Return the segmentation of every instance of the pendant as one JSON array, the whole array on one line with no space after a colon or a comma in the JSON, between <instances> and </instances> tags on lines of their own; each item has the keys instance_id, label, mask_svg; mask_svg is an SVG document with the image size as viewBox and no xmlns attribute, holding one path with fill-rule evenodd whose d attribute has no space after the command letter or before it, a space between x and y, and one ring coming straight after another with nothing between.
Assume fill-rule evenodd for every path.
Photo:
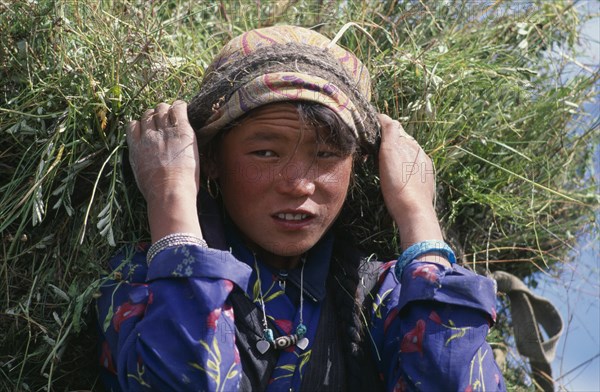
<instances>
[{"instance_id":1,"label":"pendant","mask_svg":"<svg viewBox=\"0 0 600 392\"><path fill-rule=\"evenodd\" d=\"M286 270L281 270L278 274L279 285L285 293L286 290L286 282L288 275L288 274Z\"/></svg>"},{"instance_id":2,"label":"pendant","mask_svg":"<svg viewBox=\"0 0 600 392\"><path fill-rule=\"evenodd\" d=\"M302 350L305 350L307 347L309 343L309 341L307 338L303 337L296 343L296 346Z\"/></svg>"},{"instance_id":3,"label":"pendant","mask_svg":"<svg viewBox=\"0 0 600 392\"><path fill-rule=\"evenodd\" d=\"M269 343L272 343L274 340L274 336L273 332L270 328L266 328L263 330L263 334L264 340L265 340Z\"/></svg>"},{"instance_id":4,"label":"pendant","mask_svg":"<svg viewBox=\"0 0 600 392\"><path fill-rule=\"evenodd\" d=\"M264 329L264 338L260 340L256 343L256 347L258 351L262 354L266 353L270 347L272 347L278 350L282 350L294 345L300 349L304 350L309 346L309 341L305 336L304 338L305 329L300 328L301 334L295 334L277 337L278 338L273 339L273 334L272 330L268 329ZM303 327L303 324L299 324Z\"/></svg>"},{"instance_id":5,"label":"pendant","mask_svg":"<svg viewBox=\"0 0 600 392\"><path fill-rule=\"evenodd\" d=\"M265 340L260 340L256 343L256 347L258 351L262 354L266 353L269 349L271 345L270 343Z\"/></svg>"},{"instance_id":6,"label":"pendant","mask_svg":"<svg viewBox=\"0 0 600 392\"><path fill-rule=\"evenodd\" d=\"M295 335L291 335L281 336L275 339L274 344L275 348L279 350L281 350L289 347L295 345L298 339L297 335L293 334Z\"/></svg>"},{"instance_id":7,"label":"pendant","mask_svg":"<svg viewBox=\"0 0 600 392\"><path fill-rule=\"evenodd\" d=\"M297 327L296 329L296 333L299 337L300 338L304 337L305 333L306 335L307 330L306 326L304 324L300 323Z\"/></svg>"}]
</instances>

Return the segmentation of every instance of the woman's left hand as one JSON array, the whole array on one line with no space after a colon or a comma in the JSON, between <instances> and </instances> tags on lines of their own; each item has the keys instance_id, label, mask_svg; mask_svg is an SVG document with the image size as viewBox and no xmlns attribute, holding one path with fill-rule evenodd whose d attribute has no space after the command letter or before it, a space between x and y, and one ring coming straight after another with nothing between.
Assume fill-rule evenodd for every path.
<instances>
[{"instance_id":1,"label":"woman's left hand","mask_svg":"<svg viewBox=\"0 0 600 392\"><path fill-rule=\"evenodd\" d=\"M379 118L382 126L382 138L379 156L379 162L382 190L387 207L392 216L398 215L407 209L415 209L428 208L432 206L435 190L435 174L432 161L413 137L406 133L401 124L397 121L384 114L380 114Z\"/></svg>"},{"instance_id":2,"label":"woman's left hand","mask_svg":"<svg viewBox=\"0 0 600 392\"><path fill-rule=\"evenodd\" d=\"M382 191L387 209L399 228L403 249L414 243L426 240L439 240L443 238L433 204L435 193L435 173L432 161L413 137L406 133L399 122L384 114L380 114L379 118L382 128L382 137L379 155L379 167Z\"/></svg>"}]
</instances>

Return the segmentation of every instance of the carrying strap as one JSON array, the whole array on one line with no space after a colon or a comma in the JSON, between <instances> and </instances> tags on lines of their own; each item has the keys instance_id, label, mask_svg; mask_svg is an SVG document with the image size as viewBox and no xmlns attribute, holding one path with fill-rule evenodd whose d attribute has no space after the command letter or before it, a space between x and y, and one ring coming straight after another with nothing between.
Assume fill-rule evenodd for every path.
<instances>
[{"instance_id":1,"label":"carrying strap","mask_svg":"<svg viewBox=\"0 0 600 392\"><path fill-rule=\"evenodd\" d=\"M535 382L545 391L554 391L554 382L552 376L551 363L554 359L557 345L563 330L563 321L556 307L545 298L534 295L520 279L513 275L503 271L496 271L491 274L492 278L496 280L499 291L507 294L510 300L510 304L514 333L517 349L521 355L529 358ZM549 337L545 341L540 329L540 325Z\"/></svg>"}]
</instances>

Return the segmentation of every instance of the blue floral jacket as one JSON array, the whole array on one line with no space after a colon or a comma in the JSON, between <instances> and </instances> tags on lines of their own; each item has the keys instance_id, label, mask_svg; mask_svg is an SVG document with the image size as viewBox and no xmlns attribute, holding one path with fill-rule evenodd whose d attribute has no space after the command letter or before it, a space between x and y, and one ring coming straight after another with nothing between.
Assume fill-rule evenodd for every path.
<instances>
[{"instance_id":1,"label":"blue floral jacket","mask_svg":"<svg viewBox=\"0 0 600 392\"><path fill-rule=\"evenodd\" d=\"M277 272L256 260L241 246L235 246L228 251L189 245L170 248L160 252L149 267L146 262L147 246L127 247L109 262L115 279L107 281L96 304L101 335L100 363L103 370L103 381L109 390L206 391L233 391L238 389L242 374L242 367L235 337L235 314L227 297L237 285L259 306L261 290L267 316L282 334L290 334L299 322L299 307L277 278ZM373 303L369 329L375 347L373 357L383 383L389 391L419 390L426 391L484 391L505 390L504 382L486 339L490 326L495 320L495 282L456 265L450 268L424 262L413 262L405 268L400 283L394 273L395 260L381 265L378 289ZM308 346L303 349L293 346L281 352L267 387L268 391L301 391L302 378L311 363L312 342L316 332L325 291L324 286L331 255L331 247L321 246L308 256L305 269L303 322L307 327ZM298 283L298 271L290 271L291 281Z\"/></svg>"}]
</instances>

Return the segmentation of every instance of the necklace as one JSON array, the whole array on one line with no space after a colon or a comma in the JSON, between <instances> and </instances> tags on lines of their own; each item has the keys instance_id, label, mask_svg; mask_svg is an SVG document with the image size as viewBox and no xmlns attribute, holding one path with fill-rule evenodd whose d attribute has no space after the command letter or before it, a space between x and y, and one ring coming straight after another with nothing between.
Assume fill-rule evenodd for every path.
<instances>
[{"instance_id":1,"label":"necklace","mask_svg":"<svg viewBox=\"0 0 600 392\"><path fill-rule=\"evenodd\" d=\"M308 346L309 341L305 336L307 329L303 322L303 275L305 263L305 257L301 259L302 265L300 275L300 282L299 323L296 328L294 334L287 335L274 338L273 330L268 325L264 299L261 285L260 272L257 261L256 255L254 252L254 261L260 293L259 299L263 317L263 338L255 344L258 350L262 355L271 348L281 350L294 345L303 350Z\"/></svg>"}]
</instances>

